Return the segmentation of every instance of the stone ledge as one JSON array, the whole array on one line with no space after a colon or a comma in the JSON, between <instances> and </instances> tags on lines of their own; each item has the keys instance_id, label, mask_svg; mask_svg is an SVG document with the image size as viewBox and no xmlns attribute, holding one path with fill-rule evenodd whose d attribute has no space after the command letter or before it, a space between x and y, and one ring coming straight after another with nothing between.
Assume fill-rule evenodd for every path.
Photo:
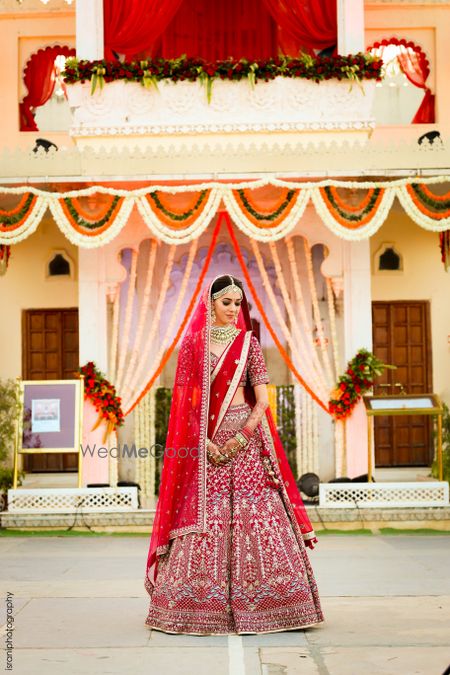
<instances>
[{"instance_id":1,"label":"stone ledge","mask_svg":"<svg viewBox=\"0 0 450 675\"><path fill-rule=\"evenodd\" d=\"M346 531L363 528L377 530L381 528L413 529L424 528L450 531L450 505L445 507L368 509L337 509L306 506L308 514L315 529L335 529ZM85 530L89 526L97 531L114 532L135 532L150 533L156 511L142 509L128 512L79 513L47 514L19 514L5 511L0 513L0 526L6 529L43 530L61 529L73 526L77 530Z\"/></svg>"}]
</instances>

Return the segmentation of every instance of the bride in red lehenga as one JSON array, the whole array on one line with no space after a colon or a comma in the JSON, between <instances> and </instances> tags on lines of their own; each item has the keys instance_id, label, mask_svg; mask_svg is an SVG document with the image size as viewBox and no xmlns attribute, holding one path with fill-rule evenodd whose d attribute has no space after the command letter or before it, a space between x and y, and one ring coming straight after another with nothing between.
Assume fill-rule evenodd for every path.
<instances>
[{"instance_id":1,"label":"bride in red lehenga","mask_svg":"<svg viewBox=\"0 0 450 675\"><path fill-rule=\"evenodd\" d=\"M316 583L306 549L313 548L317 541L285 454L268 403L267 384L269 380L261 347L252 330L247 300L241 282L229 275L218 277L204 290L182 341L177 364L159 495L148 556L145 586L151 598L145 625L164 632L202 635L261 633L303 628L324 622Z\"/></svg>"}]
</instances>

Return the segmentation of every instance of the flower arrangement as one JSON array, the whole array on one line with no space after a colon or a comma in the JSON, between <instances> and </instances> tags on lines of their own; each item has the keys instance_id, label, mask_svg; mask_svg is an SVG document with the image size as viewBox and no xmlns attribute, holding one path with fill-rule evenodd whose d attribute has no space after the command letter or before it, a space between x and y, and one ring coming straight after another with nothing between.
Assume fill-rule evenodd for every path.
<instances>
[{"instance_id":1,"label":"flower arrangement","mask_svg":"<svg viewBox=\"0 0 450 675\"><path fill-rule=\"evenodd\" d=\"M348 362L347 368L344 374L339 377L336 387L331 393L329 403L329 411L335 419L342 420L349 416L361 397L373 386L374 379L382 374L385 368L395 368L396 366L385 364L381 361L372 353L365 349L360 349L354 358Z\"/></svg>"},{"instance_id":2,"label":"flower arrangement","mask_svg":"<svg viewBox=\"0 0 450 675\"><path fill-rule=\"evenodd\" d=\"M441 255L441 260L444 265L446 272L450 266L450 230L448 230L439 233L439 243Z\"/></svg>"},{"instance_id":3,"label":"flower arrangement","mask_svg":"<svg viewBox=\"0 0 450 675\"><path fill-rule=\"evenodd\" d=\"M209 101L213 81L218 79L235 81L246 79L253 85L258 81L268 82L276 77L302 78L318 82L331 79L358 81L365 79L381 80L382 59L369 53L359 53L351 55L325 56L313 57L307 54L301 54L295 58L283 55L263 60L231 59L209 62L199 58L188 57L184 55L175 59L158 58L127 62L99 60L93 61L68 58L63 72L64 82L68 84L79 82L91 81L91 94L97 87L101 89L105 83L121 79L126 81L139 82L146 88L157 87L159 81L164 80L194 82L198 80L206 85Z\"/></svg>"},{"instance_id":4,"label":"flower arrangement","mask_svg":"<svg viewBox=\"0 0 450 675\"><path fill-rule=\"evenodd\" d=\"M1 244L0 247L0 276L4 275L8 269L11 252L11 245Z\"/></svg>"},{"instance_id":5,"label":"flower arrangement","mask_svg":"<svg viewBox=\"0 0 450 675\"><path fill-rule=\"evenodd\" d=\"M118 427L124 424L124 416L121 407L121 398L117 396L115 388L98 369L91 360L78 370L84 377L84 390L85 398L91 400L96 409L99 413L99 417L92 430L95 430L104 420L108 421L103 443L105 442L108 435Z\"/></svg>"}]
</instances>

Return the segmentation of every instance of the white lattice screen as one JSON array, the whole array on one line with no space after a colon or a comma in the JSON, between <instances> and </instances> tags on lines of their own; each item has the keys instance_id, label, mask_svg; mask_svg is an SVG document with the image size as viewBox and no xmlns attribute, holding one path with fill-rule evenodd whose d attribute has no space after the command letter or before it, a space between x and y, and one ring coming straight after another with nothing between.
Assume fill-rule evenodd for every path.
<instances>
[{"instance_id":1,"label":"white lattice screen","mask_svg":"<svg viewBox=\"0 0 450 675\"><path fill-rule=\"evenodd\" d=\"M124 511L138 509L137 487L104 488L64 488L42 489L26 489L8 490L8 512L16 512L63 513L79 511Z\"/></svg>"},{"instance_id":2,"label":"white lattice screen","mask_svg":"<svg viewBox=\"0 0 450 675\"><path fill-rule=\"evenodd\" d=\"M387 483L337 483L319 484L319 507L348 508L355 507L409 507L432 506L449 506L449 484L445 482Z\"/></svg>"}]
</instances>

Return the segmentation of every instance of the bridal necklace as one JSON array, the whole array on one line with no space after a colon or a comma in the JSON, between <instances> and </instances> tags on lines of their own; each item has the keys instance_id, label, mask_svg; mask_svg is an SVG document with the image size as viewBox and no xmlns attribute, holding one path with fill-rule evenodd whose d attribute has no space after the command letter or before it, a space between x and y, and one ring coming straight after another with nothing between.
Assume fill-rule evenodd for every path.
<instances>
[{"instance_id":1,"label":"bridal necklace","mask_svg":"<svg viewBox=\"0 0 450 675\"><path fill-rule=\"evenodd\" d=\"M210 333L211 341L217 344L225 344L231 341L241 330L231 324L223 326L211 326L211 331Z\"/></svg>"}]
</instances>

